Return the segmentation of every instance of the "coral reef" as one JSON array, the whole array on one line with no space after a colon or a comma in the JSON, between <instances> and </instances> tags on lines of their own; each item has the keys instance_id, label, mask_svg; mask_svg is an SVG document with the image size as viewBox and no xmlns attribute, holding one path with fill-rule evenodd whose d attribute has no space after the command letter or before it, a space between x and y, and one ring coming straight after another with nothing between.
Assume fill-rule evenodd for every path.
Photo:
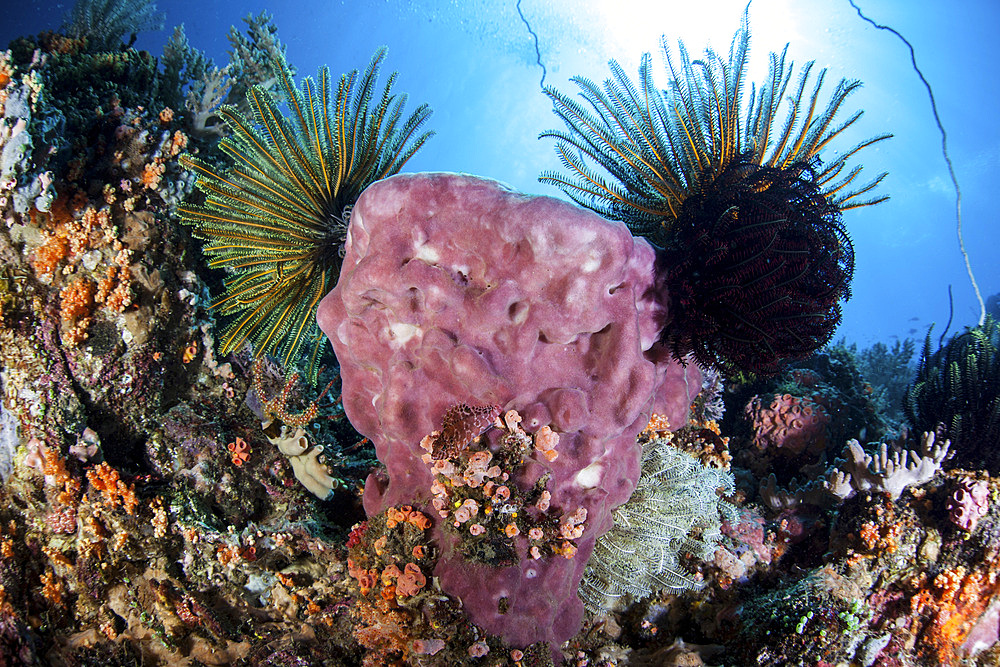
<instances>
[{"instance_id":1,"label":"coral reef","mask_svg":"<svg viewBox=\"0 0 1000 667\"><path fill-rule=\"evenodd\" d=\"M115 45L115 52L84 50L69 37L49 33L19 40L0 59L0 143L4 168L0 236L0 357L3 406L0 417L0 655L30 664L172 664L182 660L263 663L306 634L319 639L328 658L351 664L351 648L343 649L347 583L335 577L344 567L324 535L330 530L316 502L292 475L295 465L269 444L250 405L251 366L246 355L217 359L205 285L188 255L189 240L174 212L192 187L177 158L197 140L185 134L185 112L158 104L165 87L184 84L161 79L154 58ZM362 449L351 458L339 451L359 442L333 397L317 397L308 439L329 454L319 469L337 471L337 485L354 486L353 465L367 471L372 459ZM266 371L260 381L266 403L292 417L310 400ZM343 519L349 524L358 513L341 498ZM248 618L264 623L249 632Z\"/></svg>"},{"instance_id":2,"label":"coral reef","mask_svg":"<svg viewBox=\"0 0 1000 667\"><path fill-rule=\"evenodd\" d=\"M887 410L887 399L905 386L910 348L833 346L763 377L673 361L662 330L685 326L666 276L679 263L617 224L552 198L521 196L491 181L450 174L394 176L358 193L346 239L323 237L330 254L345 240L344 273L319 314L344 366L317 364L312 382L258 346L220 353L210 296L220 278L204 263L179 210L210 212L179 157L186 152L226 179L229 151L250 135L222 118L261 119L258 135L299 121L279 118L275 109L315 95L327 82L294 85L271 17L251 16L229 31L230 59L217 68L176 28L160 59L124 43L154 14L150 2L78 2L75 29L18 38L0 56L0 658L2 665L483 665L505 667L648 665L996 665L1000 660L1000 482L992 465L990 395L997 342L994 322L958 335L934 354L928 341L910 396L914 410L908 428ZM401 101L390 100L364 118L331 110L331 132L348 118L376 126L380 107L403 123L400 150L366 165L369 177L416 146L418 127L405 130ZM676 73L693 74L660 101L692 98L723 61L699 65L685 57ZM804 88L783 92L789 70L777 58L775 95L805 109ZM766 176L733 151L726 163L748 168L719 178ZM328 166L306 160L293 175L325 177ZM831 180L812 184L835 206L852 204L832 197ZM376 93L373 67L354 81ZM823 180L821 164L794 176ZM359 87L341 103L367 102ZM346 217L339 201L324 221ZM701 201L693 189L679 208Z\"/></svg>"}]
</instances>

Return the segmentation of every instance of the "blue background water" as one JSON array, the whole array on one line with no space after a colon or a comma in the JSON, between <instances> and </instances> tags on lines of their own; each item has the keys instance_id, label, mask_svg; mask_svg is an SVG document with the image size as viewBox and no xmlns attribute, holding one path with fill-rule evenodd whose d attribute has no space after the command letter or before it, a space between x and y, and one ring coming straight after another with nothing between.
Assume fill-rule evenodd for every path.
<instances>
[{"instance_id":1,"label":"blue background water","mask_svg":"<svg viewBox=\"0 0 1000 667\"><path fill-rule=\"evenodd\" d=\"M223 65L228 61L226 32L244 16L266 10L273 14L290 61L305 76L327 63L335 74L365 66L377 45L389 46L388 70L400 70L397 90L410 93L410 109L425 101L435 110L430 123L437 134L406 169L460 171L496 178L526 192L562 196L556 189L536 182L538 172L559 166L550 141L536 140L541 131L561 126L538 87L541 75L532 38L518 14L515 1L334 2L324 1L272 3L207 0L162 0L156 4L167 16L165 31L141 34L136 45L159 56L174 24L184 23L189 42ZM798 64L811 60L828 69L828 90L842 77L861 79L866 85L850 99L849 106L867 111L854 132L834 148L846 149L867 136L890 130L896 137L862 153L866 175L889 171L881 189L893 198L880 206L846 212L845 221L856 245L857 267L853 291L839 335L864 345L910 335L922 339L929 323L938 322L938 333L948 317L948 284L954 287L955 327L974 323L979 313L959 250L955 229L955 196L941 152L941 142L925 89L910 64L909 52L897 38L862 21L846 0L754 0L751 7L751 81L760 81L767 69L767 54L790 42L789 55ZM923 0L856 0L868 16L901 32L914 45L917 61L934 90L963 195L964 238L984 296L1000 291L1000 233L995 200L1000 172L1000 126L997 122L1000 80L996 63L1000 61L1000 1L984 0L946 3ZM546 82L567 93L576 90L567 80L576 74L600 81L608 76L607 60L615 57L632 74L645 50L661 64L659 35L683 39L693 54L710 45L725 54L745 3L726 0L677 1L588 0L556 1L522 0L522 11L539 37L541 58L548 70ZM7 7L0 28L0 46L17 36L58 28L70 4L32 0Z\"/></svg>"}]
</instances>

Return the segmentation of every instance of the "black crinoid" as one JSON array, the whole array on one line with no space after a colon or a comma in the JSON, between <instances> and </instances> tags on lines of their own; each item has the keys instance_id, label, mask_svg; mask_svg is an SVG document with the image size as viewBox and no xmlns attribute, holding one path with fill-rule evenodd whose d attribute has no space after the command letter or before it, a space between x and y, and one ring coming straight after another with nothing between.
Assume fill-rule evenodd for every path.
<instances>
[{"instance_id":1,"label":"black crinoid","mask_svg":"<svg viewBox=\"0 0 1000 667\"><path fill-rule=\"evenodd\" d=\"M403 121L406 96L391 93L396 74L391 75L380 95L375 84L386 49L378 49L360 79L356 70L342 76L332 98L328 69L321 68L318 83L307 77L297 89L285 64L280 62L280 89L287 101L288 114L281 113L278 101L267 90L255 85L246 95L254 116L246 119L233 107L223 107L219 112L232 134L219 144L234 163L223 171L191 156L183 156L183 165L199 174L198 189L206 195L205 203L180 207L181 219L195 227L194 235L206 241L204 248L212 267L227 267L226 293L212 305L229 318L219 345L222 355L240 348L247 341L252 342L255 356L270 354L286 365L301 363L308 379L315 383L318 357L325 339L315 322L316 307L338 277L349 209L368 185L397 172L433 133L419 131L432 112L423 104ZM373 96L379 96L377 105L370 107Z\"/></svg>"},{"instance_id":2,"label":"black crinoid","mask_svg":"<svg viewBox=\"0 0 1000 667\"><path fill-rule=\"evenodd\" d=\"M926 338L916 376L905 394L903 408L907 421L917 433L935 431L952 441L953 465L976 469L985 468L993 474L1000 472L1000 323L988 316L983 323L954 336L932 353L930 331Z\"/></svg>"},{"instance_id":3,"label":"black crinoid","mask_svg":"<svg viewBox=\"0 0 1000 667\"><path fill-rule=\"evenodd\" d=\"M818 101L826 70L820 72L807 95L813 62L802 67L797 84L789 88L793 67L782 54L771 54L768 79L744 96L749 35L745 14L726 61L709 49L702 60L691 60L682 42L677 66L666 39L662 43L671 80L663 92L653 85L650 54L643 56L637 85L611 60L612 77L601 86L577 77L582 103L550 88L546 90L568 130L542 133L557 140L556 150L570 175L546 171L539 180L559 186L574 200L608 218L620 220L661 248L659 263L665 282L671 319L662 336L678 358L691 353L701 363L729 372L775 373L784 360L805 357L827 342L841 319L841 302L849 297L854 261L852 245L841 221L841 210L882 202L886 197L862 200L886 174L852 189L862 167L846 165L858 151L890 136L875 136L823 164L818 156L828 143L861 118L861 110L834 124L845 100L861 83L841 79L822 111ZM783 105L788 105L781 128L775 127Z\"/></svg>"}]
</instances>

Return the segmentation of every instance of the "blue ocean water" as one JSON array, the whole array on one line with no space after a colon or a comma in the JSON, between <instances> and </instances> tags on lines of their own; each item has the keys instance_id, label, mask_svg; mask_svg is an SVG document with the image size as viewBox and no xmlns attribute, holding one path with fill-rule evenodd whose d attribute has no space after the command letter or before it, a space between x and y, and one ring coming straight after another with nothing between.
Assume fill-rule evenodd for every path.
<instances>
[{"instance_id":1,"label":"blue ocean water","mask_svg":"<svg viewBox=\"0 0 1000 667\"><path fill-rule=\"evenodd\" d=\"M410 109L425 101L435 110L430 125L438 134L407 164L407 170L460 171L499 179L524 192L561 196L560 192L535 180L541 171L560 167L550 141L538 141L539 132L560 126L539 86L544 67L546 84L571 93L570 77L607 78L607 59L616 58L628 72L635 72L643 51L661 63L660 36L684 40L692 54L708 45L725 54L746 3L726 0L638 2L633 0L560 2L536 0L515 1L333 2L312 0L289 3L231 2L212 0L173 0L156 4L167 15L164 31L139 34L136 46L159 56L173 26L183 22L189 42L221 64L228 62L226 32L249 13L272 12L289 60L304 77L326 63L334 74L365 66L378 45L390 47L386 70L399 70L397 90L410 94ZM896 137L862 153L866 176L889 172L881 190L892 197L882 205L846 212L845 222L854 240L857 262L853 293L837 336L865 345L910 336L922 339L931 322L939 333L949 315L948 286L954 287L954 330L975 322L980 314L956 237L955 192L942 155L942 138L934 121L926 89L913 69L908 49L898 38L861 20L846 0L753 0L749 11L751 30L751 81L760 80L767 68L767 54L789 44L789 58L828 68L828 90L842 77L861 79L865 87L850 98L850 109L865 109L863 120L832 149L846 150L868 136L888 131ZM1000 126L994 121L1000 96L1000 78L994 65L1000 58L1000 4L993 0L942 3L925 0L857 0L866 15L901 32L913 46L917 63L934 91L962 195L965 243L984 298L1000 291L1000 269L996 260L1000 231L993 199L1000 168ZM58 28L70 4L35 0L7 8L0 26L0 47L18 36ZM538 56L529 26L537 35Z\"/></svg>"}]
</instances>

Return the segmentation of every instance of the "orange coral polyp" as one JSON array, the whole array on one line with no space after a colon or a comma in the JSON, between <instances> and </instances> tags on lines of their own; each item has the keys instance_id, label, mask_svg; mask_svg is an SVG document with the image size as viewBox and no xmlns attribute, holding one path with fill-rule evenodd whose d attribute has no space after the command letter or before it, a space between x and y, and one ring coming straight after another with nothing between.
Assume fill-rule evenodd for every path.
<instances>
[{"instance_id":1,"label":"orange coral polyp","mask_svg":"<svg viewBox=\"0 0 1000 667\"><path fill-rule=\"evenodd\" d=\"M62 320L66 323L72 325L82 318L87 317L91 314L95 289L94 284L86 278L79 278L63 289L60 293L61 304L60 313Z\"/></svg>"},{"instance_id":2,"label":"orange coral polyp","mask_svg":"<svg viewBox=\"0 0 1000 667\"><path fill-rule=\"evenodd\" d=\"M63 236L58 234L51 234L46 237L44 242L36 249L33 264L36 273L41 277L52 275L60 262L68 256L69 246L67 239Z\"/></svg>"}]
</instances>

